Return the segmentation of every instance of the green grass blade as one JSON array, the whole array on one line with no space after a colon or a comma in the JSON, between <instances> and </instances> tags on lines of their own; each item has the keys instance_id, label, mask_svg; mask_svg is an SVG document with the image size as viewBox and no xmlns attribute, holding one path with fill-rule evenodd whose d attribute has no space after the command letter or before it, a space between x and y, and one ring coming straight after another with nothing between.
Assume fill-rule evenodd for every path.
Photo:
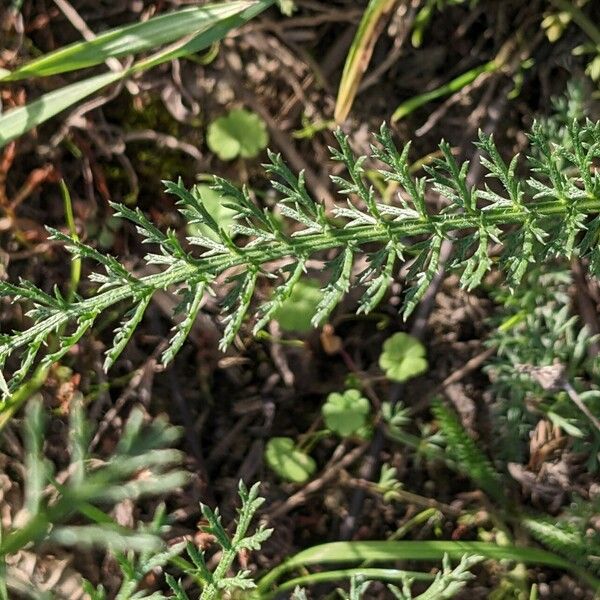
<instances>
[{"instance_id":1,"label":"green grass blade","mask_svg":"<svg viewBox=\"0 0 600 600\"><path fill-rule=\"evenodd\" d=\"M226 18L213 16L211 21L206 23L205 29L196 35L194 31L181 39L151 56L140 61L126 71L106 73L72 84L51 92L24 106L12 109L0 116L0 148L31 129L41 124L62 111L107 86L127 77L135 72L145 70L169 60L202 50L226 35L228 31L245 23L271 5L273 0L259 0L259 2L233 2L238 8L238 13Z\"/></svg>"},{"instance_id":2,"label":"green grass blade","mask_svg":"<svg viewBox=\"0 0 600 600\"><path fill-rule=\"evenodd\" d=\"M114 29L97 36L94 40L75 43L45 55L26 64L4 77L4 81L14 81L32 77L43 77L102 64L107 58L116 58L158 48L192 33L204 31L229 18L250 9L256 14L272 4L272 0L261 0L254 2L246 0L207 5L200 7L191 7L155 17L143 23L137 23Z\"/></svg>"},{"instance_id":3,"label":"green grass blade","mask_svg":"<svg viewBox=\"0 0 600 600\"><path fill-rule=\"evenodd\" d=\"M337 122L343 122L349 114L351 108L363 75L368 65L376 42L379 36L383 19L392 9L397 0L371 0L366 8L347 56L337 96L334 117Z\"/></svg>"},{"instance_id":4,"label":"green grass blade","mask_svg":"<svg viewBox=\"0 0 600 600\"><path fill-rule=\"evenodd\" d=\"M474 68L464 73L447 83L439 87L419 95L413 97L399 105L392 115L391 122L396 122L432 100L452 94L459 91L466 86L472 83L476 78L485 73L490 73L498 70L501 66L497 60L493 60Z\"/></svg>"},{"instance_id":5,"label":"green grass blade","mask_svg":"<svg viewBox=\"0 0 600 600\"><path fill-rule=\"evenodd\" d=\"M381 581L401 582L405 576L416 581L432 581L435 577L433 574L416 571L407 571L394 569L357 567L359 568L337 570L313 573L297 577L286 581L279 586L273 593L261 595L261 600L268 600L276 595L286 591L292 590L297 586L301 587L326 582L341 581L356 576L360 576L366 579Z\"/></svg>"},{"instance_id":6,"label":"green grass blade","mask_svg":"<svg viewBox=\"0 0 600 600\"><path fill-rule=\"evenodd\" d=\"M233 15L215 20L209 27L205 28L196 35L191 34L183 39L181 44L175 44L172 50L165 49L165 53L161 53L142 60L135 64L133 70L144 70L166 61L198 52L208 47L212 44L224 38L229 31L243 25L272 5L274 0L261 0L250 4L246 9L239 11Z\"/></svg>"},{"instance_id":7,"label":"green grass blade","mask_svg":"<svg viewBox=\"0 0 600 600\"><path fill-rule=\"evenodd\" d=\"M317 564L362 562L366 560L376 562L389 562L403 560L414 560L440 561L446 553L452 558L460 559L464 554L475 554L498 560L511 560L547 566L570 571L595 589L600 589L599 581L572 563L552 553L542 549L511 546L502 546L484 542L435 541L361 541L359 542L336 542L316 546L300 552L266 574L258 583L259 591L267 592L283 574L291 570Z\"/></svg>"},{"instance_id":8,"label":"green grass blade","mask_svg":"<svg viewBox=\"0 0 600 600\"><path fill-rule=\"evenodd\" d=\"M64 87L45 94L38 99L26 105L9 110L0 117L0 148L12 140L40 124L72 105L78 102L110 84L115 82L124 77L123 73L109 72Z\"/></svg>"}]
</instances>

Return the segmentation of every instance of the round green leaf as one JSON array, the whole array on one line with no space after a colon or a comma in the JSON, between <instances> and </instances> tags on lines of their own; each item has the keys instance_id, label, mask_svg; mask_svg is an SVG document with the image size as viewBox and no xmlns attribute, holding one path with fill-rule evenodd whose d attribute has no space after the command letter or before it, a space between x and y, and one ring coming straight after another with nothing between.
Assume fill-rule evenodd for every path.
<instances>
[{"instance_id":1,"label":"round green leaf","mask_svg":"<svg viewBox=\"0 0 600 600\"><path fill-rule=\"evenodd\" d=\"M234 109L224 116L218 118L209 125L207 135L207 143L211 151L215 153L221 160L231 160L237 157L250 158L257 156L268 145L268 136L266 124L257 114L244 109Z\"/></svg>"},{"instance_id":2,"label":"round green leaf","mask_svg":"<svg viewBox=\"0 0 600 600\"><path fill-rule=\"evenodd\" d=\"M265 451L265 460L269 467L283 479L296 483L304 483L313 475L316 470L316 463L308 454L296 448L295 444L293 439L286 437L275 437L270 439L267 443Z\"/></svg>"},{"instance_id":3,"label":"round green leaf","mask_svg":"<svg viewBox=\"0 0 600 600\"><path fill-rule=\"evenodd\" d=\"M426 358L426 350L419 340L405 333L401 332L395 334L386 340L383 346L383 351L379 359L379 365L385 372L388 378L395 381L402 382L415 377L427 371L428 365Z\"/></svg>"},{"instance_id":4,"label":"round green leaf","mask_svg":"<svg viewBox=\"0 0 600 600\"><path fill-rule=\"evenodd\" d=\"M370 411L370 404L368 400L361 395L360 391L355 389L345 390L344 394L336 393L332 393L328 395L326 403L322 406L322 413L326 426L331 430L343 437L345 437L356 433L364 427Z\"/></svg>"},{"instance_id":5,"label":"round green leaf","mask_svg":"<svg viewBox=\"0 0 600 600\"><path fill-rule=\"evenodd\" d=\"M308 279L300 279L295 285L290 296L273 315L283 330L288 331L304 332L312 330L313 326L311 320L315 313L322 296L318 280Z\"/></svg>"},{"instance_id":6,"label":"round green leaf","mask_svg":"<svg viewBox=\"0 0 600 600\"><path fill-rule=\"evenodd\" d=\"M214 190L207 184L196 184L191 192L200 200L208 212L223 230L228 231L234 220L235 211L224 206L229 198ZM187 231L190 236L199 235L203 235L212 239L218 242L218 237L216 233L206 225L194 223L187 226Z\"/></svg>"}]
</instances>

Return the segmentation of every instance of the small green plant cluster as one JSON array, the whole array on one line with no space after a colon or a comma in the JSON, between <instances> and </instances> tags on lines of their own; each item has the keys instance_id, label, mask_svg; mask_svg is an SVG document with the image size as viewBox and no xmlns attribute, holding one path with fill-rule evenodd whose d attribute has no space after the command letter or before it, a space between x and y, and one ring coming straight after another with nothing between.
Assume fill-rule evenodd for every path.
<instances>
[{"instance_id":1,"label":"small green plant cluster","mask_svg":"<svg viewBox=\"0 0 600 600\"><path fill-rule=\"evenodd\" d=\"M439 402L434 405L434 414L444 440L448 457L454 464L454 468L471 478L478 487L494 500L499 509L496 515L503 523L502 528L506 534L509 530L509 525L514 523L516 527L524 527L533 538L577 566L578 575L582 581L586 581L595 589L600 589L600 583L592 576L599 573L596 558L600 549L600 536L590 525L594 509L594 502L584 504L576 502L558 517L550 519L545 515L538 515L517 509L511 497L510 491L513 485L509 477L495 466L463 427L455 413Z\"/></svg>"},{"instance_id":2,"label":"small green plant cluster","mask_svg":"<svg viewBox=\"0 0 600 600\"><path fill-rule=\"evenodd\" d=\"M342 438L353 438L364 440L372 437L375 415L370 402L360 389L349 388L341 392L331 392L320 409L325 429L301 437L299 444L289 437L274 437L268 440L265 451L265 460L268 466L283 479L295 483L304 483L314 475L317 467L316 463L309 453L316 442L333 434ZM418 376L427 370L424 346L415 338L403 332L398 332L385 341L379 361L380 366L389 380L403 382ZM401 405L392 408L390 403L384 403L381 411L383 419L393 427L399 428L407 422L406 415Z\"/></svg>"},{"instance_id":3,"label":"small green plant cluster","mask_svg":"<svg viewBox=\"0 0 600 600\"><path fill-rule=\"evenodd\" d=\"M404 580L402 589L392 585L388 586L397 600L448 600L453 598L467 583L476 577L470 572L472 568L483 560L482 556L473 555L469 556L467 555L463 556L459 564L454 568L452 568L448 555L444 555L443 562L443 568L438 573L429 588L423 593L417 596L413 596L411 592L411 585L414 581L408 577Z\"/></svg>"},{"instance_id":4,"label":"small green plant cluster","mask_svg":"<svg viewBox=\"0 0 600 600\"><path fill-rule=\"evenodd\" d=\"M386 340L383 347L383 351L379 360L379 365L385 373L388 379L399 382L404 382L427 371L428 365L425 356L426 350L422 343L415 338L403 332L399 332Z\"/></svg>"},{"instance_id":5,"label":"small green plant cluster","mask_svg":"<svg viewBox=\"0 0 600 600\"><path fill-rule=\"evenodd\" d=\"M349 436L353 434L357 434L365 427L368 416L371 410L369 401L363 397L360 391L355 389L350 389L342 393L330 393L326 402L321 409L324 421L328 429L343 437Z\"/></svg>"},{"instance_id":6,"label":"small green plant cluster","mask_svg":"<svg viewBox=\"0 0 600 600\"><path fill-rule=\"evenodd\" d=\"M349 389L341 393L334 392L328 395L326 402L322 405L321 412L326 429L314 432L310 435L304 436L301 442L296 443L294 439L289 437L273 437L268 440L265 450L265 460L268 466L279 476L284 480L296 483L305 483L316 473L317 465L314 459L309 454L314 444L322 438L333 434L345 438L355 437L364 439L371 437L371 408L369 400L365 398L358 389Z\"/></svg>"},{"instance_id":7,"label":"small green plant cluster","mask_svg":"<svg viewBox=\"0 0 600 600\"><path fill-rule=\"evenodd\" d=\"M286 480L296 483L303 483L309 480L315 472L317 468L316 462L307 452L304 448L297 446L293 439L288 437L274 437L269 439L265 449L265 460L267 464L273 471Z\"/></svg>"},{"instance_id":8,"label":"small green plant cluster","mask_svg":"<svg viewBox=\"0 0 600 600\"><path fill-rule=\"evenodd\" d=\"M598 402L598 390L581 378L593 379L598 370L598 360L590 357L589 350L596 339L573 313L569 289L572 284L571 272L563 265L536 266L528 271L523 285L509 295L505 291L497 290L494 295L504 306L495 320L496 326L489 341L498 350L486 368L490 376L494 402L497 448L505 461L522 460L528 440L529 432L541 414L572 437L576 447L590 443L599 444L598 433L569 399L564 391L545 390L530 375L519 369L518 365L550 366L558 363L564 370L565 377L572 382L594 413ZM590 468L597 468L596 452L590 451Z\"/></svg>"}]
</instances>

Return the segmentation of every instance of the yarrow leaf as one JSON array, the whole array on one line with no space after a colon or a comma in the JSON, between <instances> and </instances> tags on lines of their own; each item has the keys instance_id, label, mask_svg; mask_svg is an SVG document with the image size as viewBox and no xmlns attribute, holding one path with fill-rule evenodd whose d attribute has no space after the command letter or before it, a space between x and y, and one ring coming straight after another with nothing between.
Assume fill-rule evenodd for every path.
<instances>
[{"instance_id":1,"label":"yarrow leaf","mask_svg":"<svg viewBox=\"0 0 600 600\"><path fill-rule=\"evenodd\" d=\"M133 309L121 324L104 365L110 368L137 327L156 290L186 290L181 308L187 314L175 329L171 344L162 357L168 364L185 341L202 304L202 293L210 292L215 280L233 283L220 307L225 321L222 349L232 342L256 306L256 332L266 325L289 298L312 259L323 260L329 277L322 286L322 296L312 320L314 327L324 323L352 286L364 287L359 312L373 311L395 279L406 254L412 262L404 276L406 283L401 312L408 319L438 272L443 240L454 239L455 252L448 265L459 273L462 287L475 289L493 266L505 272L510 285L516 286L530 264L556 257L588 259L592 273L600 276L600 176L595 166L600 158L600 123L574 121L566 128L563 143L553 143L543 123L534 124L530 138L531 148L521 167L529 166L529 174L518 174L518 157L503 160L492 137L480 133L478 145L489 184L477 189L467 183L467 163L458 164L449 143L440 144L441 156L426 169L426 177L414 177L409 161L410 145L397 149L390 129L384 124L375 139L370 158L380 163L377 169L383 180L398 186L397 203L387 204L380 199L367 178L365 157L355 155L347 138L337 131L338 148L331 152L347 171L333 178L345 200L327 213L323 204L309 196L303 172L296 176L276 153L268 152L269 162L265 167L275 191L283 195L277 204L264 206L254 200L247 189L239 190L224 179L214 178L214 189L225 197L226 207L234 212L236 222L229 233L211 215L197 189L187 189L182 182L165 182L167 192L177 196L177 207L188 226L197 225L205 229L187 240L192 248L184 247L173 230L162 231L139 209L113 204L117 215L133 223L145 242L157 249L144 258L147 264L158 265L149 276L138 277L116 259L53 229L53 238L64 243L74 256L96 262L105 272L93 272L89 280L100 286L86 298L65 299L57 289L49 291L24 280L19 283L0 282L0 295L27 305L32 324L24 330L0 335L0 362L15 373L11 381L0 378L0 389L7 397L39 359L38 352L59 333L60 340L46 353L46 362L60 360L108 308L128 303ZM263 278L282 279L272 298L263 304L252 302ZM427 201L431 190L445 197L444 208L436 212ZM490 244L502 247L502 252L491 260ZM352 272L367 256L367 266L357 273ZM11 355L21 353L21 365L15 365Z\"/></svg>"}]
</instances>

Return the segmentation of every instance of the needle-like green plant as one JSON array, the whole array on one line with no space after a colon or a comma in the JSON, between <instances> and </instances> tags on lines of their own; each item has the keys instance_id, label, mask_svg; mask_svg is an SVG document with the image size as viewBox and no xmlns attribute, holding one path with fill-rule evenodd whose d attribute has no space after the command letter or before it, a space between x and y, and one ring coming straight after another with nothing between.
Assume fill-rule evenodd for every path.
<instances>
[{"instance_id":1,"label":"needle-like green plant","mask_svg":"<svg viewBox=\"0 0 600 600\"><path fill-rule=\"evenodd\" d=\"M384 124L372 148L371 158L378 163L383 179L399 183L398 204L383 204L365 177L365 157L356 157L346 136L337 132L339 148L331 150L333 159L344 164L349 177L336 176L331 179L348 202L329 213L307 193L303 174L294 175L278 155L270 152L266 170L273 178L273 187L283 196L278 204L282 215L293 223L285 229L272 209L257 206L247 191L217 177L215 187L236 213L236 222L231 231L224 231L206 210L199 195L186 189L181 182L166 182L166 190L177 197L179 210L189 224L203 224L216 235L189 236L185 246L171 230L162 232L139 210L115 204L116 214L134 223L145 242L159 249L145 256L146 263L162 267L158 273L138 278L116 259L51 228L52 238L63 242L74 257L91 259L104 268L90 277L99 287L92 297L67 300L56 288L50 293L28 281L0 283L0 294L30 303L31 326L23 331L0 336L0 366L17 350L22 358L9 383L0 380L4 396L10 396L34 364L37 354L50 336L56 336L55 350L42 359L44 365L61 359L93 325L99 314L116 304L128 302L131 306L106 353L105 369L115 362L143 317L155 291L171 288L177 290L182 299L176 313L183 314L161 359L169 364L184 342L201 307L203 298L216 280L228 276L231 287L222 304L226 324L220 347L224 348L234 340L248 313L256 312L255 333L264 327L291 294L312 256L327 250L329 278L312 321L315 326L322 324L352 285L365 286L358 312L369 312L379 303L394 278L397 264L410 260L403 309L404 318L411 314L438 270L443 240L455 239L453 267L461 273L461 285L470 290L478 285L494 264L505 271L509 285L517 285L529 264L555 257L588 257L593 273L600 274L600 216L600 179L593 166L600 155L600 123L570 124L566 142L558 146L551 143L542 127L535 125L530 136L532 147L528 175L521 175L518 156L505 163L491 137L481 133L478 144L490 184L478 189L467 182L468 162L458 164L448 143L440 143L441 157L427 168L427 177L413 178L409 168L409 144L400 150L394 144L391 131ZM261 277L280 278L274 296L251 311L255 289ZM430 193L438 194L444 207L439 213L432 211L425 198ZM352 271L357 258L367 255L368 267L355 277ZM503 252L495 259L490 258L490 246L503 245ZM268 269L273 262L284 263L276 275Z\"/></svg>"},{"instance_id":2,"label":"needle-like green plant","mask_svg":"<svg viewBox=\"0 0 600 600\"><path fill-rule=\"evenodd\" d=\"M436 401L433 407L433 411L440 429L447 444L446 452L460 470L468 474L479 487L501 504L506 503L505 491L501 483L501 479L491 463L472 438L467 433L454 412L446 407L440 402Z\"/></svg>"},{"instance_id":3,"label":"needle-like green plant","mask_svg":"<svg viewBox=\"0 0 600 600\"><path fill-rule=\"evenodd\" d=\"M106 548L114 552L119 559L125 572L127 564L131 565L122 589L133 594L145 571L183 550L182 545L166 550L160 536L164 522L164 511L159 510L152 526L133 530L119 526L104 512L104 508L126 500L134 501L143 496L167 493L185 484L189 477L175 465L181 462L182 453L170 447L179 438L179 430L156 418L152 424L145 425L142 413L137 410L132 412L123 429L122 435L111 459L104 461L89 455L90 425L84 417L83 409L77 402L72 408L70 434L70 464L67 471L57 476L51 463L44 455L44 412L40 399L33 399L28 406L24 424L26 482L24 504L15 525L2 530L0 540L0 600L7 600L15 582L5 560L28 546L49 542L65 546L84 545ZM73 518L85 517L89 524L72 524ZM124 594L118 597L124 599L131 597ZM145 476L137 477L142 469ZM132 563L135 552L138 559Z\"/></svg>"}]
</instances>

